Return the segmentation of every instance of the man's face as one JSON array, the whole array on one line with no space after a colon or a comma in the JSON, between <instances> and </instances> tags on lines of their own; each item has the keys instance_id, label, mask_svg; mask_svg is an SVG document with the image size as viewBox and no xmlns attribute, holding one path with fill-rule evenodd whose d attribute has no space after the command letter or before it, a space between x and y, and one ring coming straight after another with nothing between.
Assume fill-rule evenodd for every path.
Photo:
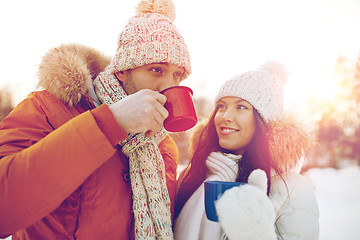
<instances>
[{"instance_id":1,"label":"man's face","mask_svg":"<svg viewBox=\"0 0 360 240\"><path fill-rule=\"evenodd\" d=\"M150 89L156 91L161 91L167 88L175 86L179 86L179 84L185 71L185 69L173 64L167 63L155 63L153 64L145 65L137 68L116 73L115 74L119 81L121 81L124 89L128 94L132 94L142 89Z\"/></svg>"}]
</instances>

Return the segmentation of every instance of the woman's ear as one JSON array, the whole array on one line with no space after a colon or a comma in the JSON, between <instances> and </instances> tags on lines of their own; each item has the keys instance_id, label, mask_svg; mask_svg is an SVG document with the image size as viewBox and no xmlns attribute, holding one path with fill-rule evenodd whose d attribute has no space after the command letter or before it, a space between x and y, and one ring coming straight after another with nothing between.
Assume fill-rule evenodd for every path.
<instances>
[{"instance_id":1,"label":"woman's ear","mask_svg":"<svg viewBox=\"0 0 360 240\"><path fill-rule=\"evenodd\" d=\"M126 71L118 71L120 72L116 72L115 75L117 79L121 82L123 82L125 78L126 73L124 72Z\"/></svg>"}]
</instances>

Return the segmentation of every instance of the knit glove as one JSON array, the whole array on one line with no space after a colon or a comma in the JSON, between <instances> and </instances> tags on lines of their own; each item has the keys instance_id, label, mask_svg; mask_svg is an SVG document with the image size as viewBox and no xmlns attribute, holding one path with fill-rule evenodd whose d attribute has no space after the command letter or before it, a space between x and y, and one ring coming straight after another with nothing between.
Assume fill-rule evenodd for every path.
<instances>
[{"instance_id":1,"label":"knit glove","mask_svg":"<svg viewBox=\"0 0 360 240\"><path fill-rule=\"evenodd\" d=\"M216 203L216 208L220 223L224 232L230 240L249 240L273 240L277 239L275 231L275 215L274 208L270 199L266 194L267 188L267 178L265 172L259 169L255 169L250 175L247 184L232 188L226 191Z\"/></svg>"},{"instance_id":2,"label":"knit glove","mask_svg":"<svg viewBox=\"0 0 360 240\"><path fill-rule=\"evenodd\" d=\"M237 162L239 157L235 155L226 155L226 157L223 153L217 152L214 152L210 153L206 161L206 165L209 171L210 178L207 180L226 181L234 182L236 179L238 171L238 166Z\"/></svg>"}]
</instances>

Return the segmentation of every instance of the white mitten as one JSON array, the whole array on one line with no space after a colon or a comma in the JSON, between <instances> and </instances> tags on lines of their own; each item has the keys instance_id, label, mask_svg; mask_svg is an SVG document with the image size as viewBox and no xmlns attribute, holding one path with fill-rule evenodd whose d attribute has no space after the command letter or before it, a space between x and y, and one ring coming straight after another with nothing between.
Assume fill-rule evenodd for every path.
<instances>
[{"instance_id":1,"label":"white mitten","mask_svg":"<svg viewBox=\"0 0 360 240\"><path fill-rule=\"evenodd\" d=\"M275 231L275 212L271 201L266 194L267 186L267 178L265 172L259 169L255 169L250 175L247 184L232 188L226 191L220 199L216 203L216 208L220 223L224 232L230 240L244 239L259 240L273 240L277 239Z\"/></svg>"}]
</instances>

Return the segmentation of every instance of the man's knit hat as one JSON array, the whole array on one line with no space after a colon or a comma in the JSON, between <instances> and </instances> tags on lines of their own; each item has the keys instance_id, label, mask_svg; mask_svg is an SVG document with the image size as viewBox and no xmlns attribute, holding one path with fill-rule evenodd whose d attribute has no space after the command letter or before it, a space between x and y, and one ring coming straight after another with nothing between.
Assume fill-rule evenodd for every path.
<instances>
[{"instance_id":1,"label":"man's knit hat","mask_svg":"<svg viewBox=\"0 0 360 240\"><path fill-rule=\"evenodd\" d=\"M175 8L171 0L142 0L137 7L137 15L131 18L123 31L119 37L117 52L113 58L109 67L112 74L121 71L134 68L153 63L167 62L185 68L184 80L191 72L191 67L189 54L185 43L177 28L174 26L173 21L175 18Z\"/></svg>"},{"instance_id":2,"label":"man's knit hat","mask_svg":"<svg viewBox=\"0 0 360 240\"><path fill-rule=\"evenodd\" d=\"M277 62L268 62L256 70L247 72L236 76L225 82L220 89L215 99L215 104L222 98L227 96L238 97L243 99L250 103L259 113L266 123L279 119L283 111L283 88L287 80L287 73L284 68L283 65Z\"/></svg>"}]
</instances>

